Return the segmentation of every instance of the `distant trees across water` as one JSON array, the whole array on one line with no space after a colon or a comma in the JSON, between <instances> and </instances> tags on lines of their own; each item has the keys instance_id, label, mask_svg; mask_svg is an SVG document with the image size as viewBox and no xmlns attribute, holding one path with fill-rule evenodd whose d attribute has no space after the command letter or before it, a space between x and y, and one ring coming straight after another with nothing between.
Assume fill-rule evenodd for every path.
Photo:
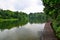
<instances>
[{"instance_id":1,"label":"distant trees across water","mask_svg":"<svg viewBox=\"0 0 60 40\"><path fill-rule=\"evenodd\" d=\"M45 23L47 19L45 14L41 12L39 13L40 12L36 13L30 13L29 16L29 22L32 23Z\"/></svg>"},{"instance_id":2,"label":"distant trees across water","mask_svg":"<svg viewBox=\"0 0 60 40\"><path fill-rule=\"evenodd\" d=\"M8 10L4 10L0 9L0 29L3 29L1 30L6 29L10 29L10 28L22 26L28 23L28 22L33 23L44 23L46 20L46 15L45 14L41 12L31 13L29 14L22 12L15 11L15 12Z\"/></svg>"},{"instance_id":3,"label":"distant trees across water","mask_svg":"<svg viewBox=\"0 0 60 40\"><path fill-rule=\"evenodd\" d=\"M0 22L7 21L17 21L15 20L19 21L26 20L31 22L31 23L35 22L39 23L40 22L45 22L46 20L46 15L45 14L41 12L31 13L29 14L22 12L15 11L15 12L8 10L4 10L0 9Z\"/></svg>"}]
</instances>

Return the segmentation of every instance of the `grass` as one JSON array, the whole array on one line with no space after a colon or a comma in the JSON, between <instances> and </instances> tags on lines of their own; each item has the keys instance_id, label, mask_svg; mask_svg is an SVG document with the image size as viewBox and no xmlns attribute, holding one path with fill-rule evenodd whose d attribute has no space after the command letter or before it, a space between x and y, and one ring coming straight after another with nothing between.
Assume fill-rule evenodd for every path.
<instances>
[{"instance_id":1,"label":"grass","mask_svg":"<svg viewBox=\"0 0 60 40\"><path fill-rule=\"evenodd\" d=\"M0 22L7 21L15 21L19 19L0 19Z\"/></svg>"}]
</instances>

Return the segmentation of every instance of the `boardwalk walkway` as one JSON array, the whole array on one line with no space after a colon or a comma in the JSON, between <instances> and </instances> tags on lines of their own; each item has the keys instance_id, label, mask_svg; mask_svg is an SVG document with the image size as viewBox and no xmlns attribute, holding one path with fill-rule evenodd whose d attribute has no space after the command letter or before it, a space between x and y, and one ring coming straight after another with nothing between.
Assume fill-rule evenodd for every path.
<instances>
[{"instance_id":1,"label":"boardwalk walkway","mask_svg":"<svg viewBox=\"0 0 60 40\"><path fill-rule=\"evenodd\" d=\"M44 32L42 39L43 40L57 40L57 38L56 38L52 29L50 25L50 23L46 23L45 25Z\"/></svg>"}]
</instances>

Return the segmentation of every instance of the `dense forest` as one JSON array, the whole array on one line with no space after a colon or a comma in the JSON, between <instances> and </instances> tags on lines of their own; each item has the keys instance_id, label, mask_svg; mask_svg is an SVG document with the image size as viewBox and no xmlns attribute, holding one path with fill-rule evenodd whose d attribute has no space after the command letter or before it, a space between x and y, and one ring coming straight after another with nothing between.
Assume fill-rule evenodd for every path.
<instances>
[{"instance_id":1,"label":"dense forest","mask_svg":"<svg viewBox=\"0 0 60 40\"><path fill-rule=\"evenodd\" d=\"M2 21L6 21L7 19L12 20L22 20L24 18L25 20L28 15L26 13L22 12L17 12L19 11L15 12L8 10L4 10L0 9L0 20ZM1 20L4 19L6 20Z\"/></svg>"},{"instance_id":2,"label":"dense forest","mask_svg":"<svg viewBox=\"0 0 60 40\"><path fill-rule=\"evenodd\" d=\"M46 20L46 15L45 14L41 12L31 13L29 14L22 12L15 11L15 12L8 10L4 10L0 9L0 29L3 29L1 30L6 29L10 29L10 28L22 26L28 23L28 22L32 24L33 23L44 23Z\"/></svg>"},{"instance_id":3,"label":"dense forest","mask_svg":"<svg viewBox=\"0 0 60 40\"><path fill-rule=\"evenodd\" d=\"M29 16L29 22L32 23L45 23L47 19L45 14L41 12L40 13L38 12L36 13L30 13Z\"/></svg>"},{"instance_id":4,"label":"dense forest","mask_svg":"<svg viewBox=\"0 0 60 40\"><path fill-rule=\"evenodd\" d=\"M4 10L0 9L0 29L3 29L1 30L5 29L9 29L16 26L19 27L20 24L20 26L25 25L28 21L28 15L26 13L22 12L17 12L19 11L15 12L8 10Z\"/></svg>"},{"instance_id":5,"label":"dense forest","mask_svg":"<svg viewBox=\"0 0 60 40\"><path fill-rule=\"evenodd\" d=\"M56 36L57 36L59 40L60 38L60 0L43 0L43 5L45 6L44 11L44 12L47 16L48 20L50 20L52 22L52 26Z\"/></svg>"}]
</instances>

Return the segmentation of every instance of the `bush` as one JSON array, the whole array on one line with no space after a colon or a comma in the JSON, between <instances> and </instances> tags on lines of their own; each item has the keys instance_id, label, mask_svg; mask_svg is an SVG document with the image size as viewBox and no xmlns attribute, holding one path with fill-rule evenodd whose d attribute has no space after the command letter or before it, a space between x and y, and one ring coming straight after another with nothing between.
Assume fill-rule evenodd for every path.
<instances>
[{"instance_id":1,"label":"bush","mask_svg":"<svg viewBox=\"0 0 60 40\"><path fill-rule=\"evenodd\" d=\"M60 40L60 15L58 15L56 20L58 24L57 26L57 30L54 31L56 31L56 35Z\"/></svg>"}]
</instances>

